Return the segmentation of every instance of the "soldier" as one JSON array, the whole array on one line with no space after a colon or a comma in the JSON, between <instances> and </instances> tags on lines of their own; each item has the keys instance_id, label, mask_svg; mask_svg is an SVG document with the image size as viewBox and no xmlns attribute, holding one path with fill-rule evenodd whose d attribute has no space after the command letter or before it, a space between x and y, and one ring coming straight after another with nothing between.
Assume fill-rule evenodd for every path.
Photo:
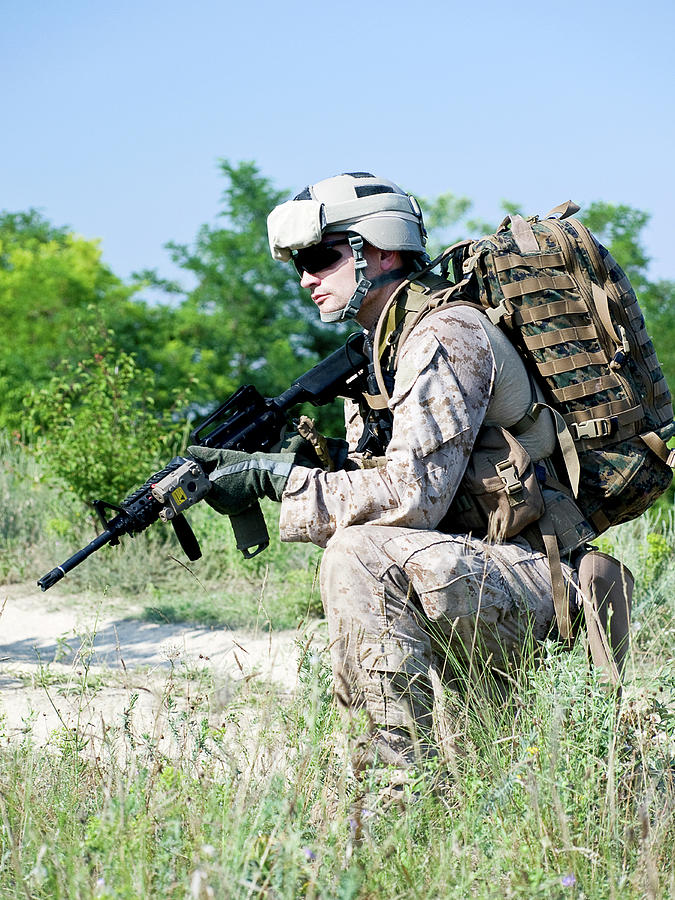
<instances>
[{"instance_id":1,"label":"soldier","mask_svg":"<svg viewBox=\"0 0 675 900\"><path fill-rule=\"evenodd\" d=\"M434 751L432 732L433 685L451 677L449 659L463 660L474 677L479 671L478 654L501 672L521 656L530 638L540 642L552 632L555 619L550 570L546 555L519 535L502 542L468 534L459 524L459 489L478 439L488 426L519 426L531 406L532 390L523 362L505 336L479 310L463 304L430 312L411 325L418 311L449 288L448 282L426 271L425 230L418 202L392 182L363 172L324 179L273 210L268 221L271 250L277 260L292 261L325 323L355 319L377 343L384 374L360 407L346 400L348 457L335 472L309 463L305 454L251 454L191 447L190 453L217 470L209 502L223 513L236 513L262 495L281 501L280 534L284 541L310 541L325 548L321 568L321 592L328 624L336 693L342 705L367 725L357 737L358 766L374 761L403 772ZM518 438L534 461L547 460L555 448L555 432L547 411Z\"/></svg>"}]
</instances>

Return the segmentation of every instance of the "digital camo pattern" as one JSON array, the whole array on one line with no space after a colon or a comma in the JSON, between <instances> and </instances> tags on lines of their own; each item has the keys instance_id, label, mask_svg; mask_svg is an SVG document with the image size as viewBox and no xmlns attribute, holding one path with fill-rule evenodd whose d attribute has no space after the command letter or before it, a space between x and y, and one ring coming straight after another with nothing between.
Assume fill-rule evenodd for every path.
<instances>
[{"instance_id":1,"label":"digital camo pattern","mask_svg":"<svg viewBox=\"0 0 675 900\"><path fill-rule=\"evenodd\" d=\"M576 441L581 470L578 504L600 533L610 525L622 523L643 513L670 485L673 471L636 436L672 422L671 396L635 294L626 275L605 248L576 219L555 220L528 219L532 244L522 253L514 229L506 229L457 250L474 274L464 298L478 300L485 306L498 307L506 297L507 316L503 321L506 332L536 368L551 400L572 428L594 419L603 423L609 432L579 436ZM607 298L607 315L603 316L596 301L595 288Z\"/></svg>"},{"instance_id":2,"label":"digital camo pattern","mask_svg":"<svg viewBox=\"0 0 675 900\"><path fill-rule=\"evenodd\" d=\"M542 553L534 553L524 540L490 546L470 536L447 535L440 532L371 525L340 529L329 543L322 560L321 583L329 630L329 642L338 700L352 714L365 709L369 726L358 737L361 758L401 767L412 764L416 754L434 755L432 732L434 697L432 684L434 675L448 683L456 674L458 665L482 679L485 661L505 673L530 642L546 639L554 615L548 564Z\"/></svg>"},{"instance_id":3,"label":"digital camo pattern","mask_svg":"<svg viewBox=\"0 0 675 900\"><path fill-rule=\"evenodd\" d=\"M475 317L456 310L447 310L428 316L406 343L400 358L390 408L393 414L393 429L384 467L334 472L298 468L292 471L282 499L280 533L284 541L309 541L324 547L337 529L367 522L433 530L445 515L464 473L475 439L487 412L494 376L494 360L487 337Z\"/></svg>"},{"instance_id":4,"label":"digital camo pattern","mask_svg":"<svg viewBox=\"0 0 675 900\"><path fill-rule=\"evenodd\" d=\"M280 527L282 540L311 541L325 548L321 576L322 596L329 626L336 694L351 713L365 708L371 727L360 736L364 753L394 765L408 766L416 752L410 725L429 751L432 699L430 665L441 679L449 679L446 650L466 659L477 652L492 654L495 664L520 653L527 632L541 640L549 632L554 617L548 563L523 540L491 547L473 537L444 534L434 530L447 512L464 473L476 436L488 413L495 383L495 359L478 312L456 307L431 313L415 328L401 351L390 407L393 414L393 435L381 467L350 471L292 470L282 501ZM357 408L346 406L347 436L353 448L361 433Z\"/></svg>"}]
</instances>

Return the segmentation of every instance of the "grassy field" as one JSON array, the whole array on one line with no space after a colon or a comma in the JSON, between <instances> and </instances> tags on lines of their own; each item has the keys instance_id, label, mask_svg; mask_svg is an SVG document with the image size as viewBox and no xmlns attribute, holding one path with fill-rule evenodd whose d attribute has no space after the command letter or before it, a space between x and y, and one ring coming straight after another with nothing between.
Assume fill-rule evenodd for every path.
<instances>
[{"instance_id":1,"label":"grassy field","mask_svg":"<svg viewBox=\"0 0 675 900\"><path fill-rule=\"evenodd\" d=\"M568 654L553 645L545 647L541 664L520 671L507 704L492 701L488 685L476 685L467 697L448 694L436 712L445 778L438 789L436 771L424 772L415 799L368 817L361 814L347 760L345 731L335 713L325 651L306 648L302 627L298 627L299 688L292 698L244 678L228 698L215 698L200 672L169 670L163 696L175 752L165 753L155 735L138 728L132 694L123 720L104 726L95 745L74 728L54 730L45 744L36 742L29 720L19 739L0 730L0 898L387 898L665 898L675 896L675 688L674 527L672 517L644 518L601 539L602 549L615 550L637 575L633 645L622 703L618 705L587 666L581 644ZM70 582L84 593L108 591L110 604L128 604L128 614L233 625L257 622L271 629L310 621L320 612L314 577L319 556L314 548L274 545L251 567L238 560L225 523L205 508L192 517L207 556L191 573L170 558L180 553L160 530L86 561ZM0 464L2 578L28 580L52 567L92 537L92 526L74 503L44 484L38 468L20 449L7 445ZM82 697L97 689L84 660L81 676Z\"/></svg>"}]
</instances>

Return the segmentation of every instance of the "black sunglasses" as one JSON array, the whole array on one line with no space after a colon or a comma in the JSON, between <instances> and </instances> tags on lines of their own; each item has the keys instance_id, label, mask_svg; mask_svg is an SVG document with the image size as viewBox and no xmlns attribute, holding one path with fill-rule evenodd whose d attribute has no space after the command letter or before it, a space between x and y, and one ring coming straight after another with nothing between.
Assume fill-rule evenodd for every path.
<instances>
[{"instance_id":1,"label":"black sunglasses","mask_svg":"<svg viewBox=\"0 0 675 900\"><path fill-rule=\"evenodd\" d=\"M350 243L347 239L340 239L335 241L322 243L301 249L294 254L292 260L297 271L300 276L305 272L314 275L336 263L342 256L341 252L333 248Z\"/></svg>"}]
</instances>

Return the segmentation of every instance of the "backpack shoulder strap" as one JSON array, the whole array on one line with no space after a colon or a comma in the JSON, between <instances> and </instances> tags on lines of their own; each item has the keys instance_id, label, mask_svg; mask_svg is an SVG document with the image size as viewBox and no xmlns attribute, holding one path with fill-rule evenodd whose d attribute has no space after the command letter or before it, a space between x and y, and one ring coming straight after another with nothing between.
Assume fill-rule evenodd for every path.
<instances>
[{"instance_id":1,"label":"backpack shoulder strap","mask_svg":"<svg viewBox=\"0 0 675 900\"><path fill-rule=\"evenodd\" d=\"M444 278L433 274L432 270L438 266L447 274L447 260L474 242L466 239L449 247L420 271L414 273L397 287L387 302L377 322L373 339L373 372L379 393L375 395L364 395L368 405L376 409L386 406L390 398L382 372L383 359L387 356L389 364L394 364L402 346L412 330L427 314L438 309L458 305L471 306L484 313L482 305L459 299L461 290L469 283L470 274L454 285Z\"/></svg>"}]
</instances>

